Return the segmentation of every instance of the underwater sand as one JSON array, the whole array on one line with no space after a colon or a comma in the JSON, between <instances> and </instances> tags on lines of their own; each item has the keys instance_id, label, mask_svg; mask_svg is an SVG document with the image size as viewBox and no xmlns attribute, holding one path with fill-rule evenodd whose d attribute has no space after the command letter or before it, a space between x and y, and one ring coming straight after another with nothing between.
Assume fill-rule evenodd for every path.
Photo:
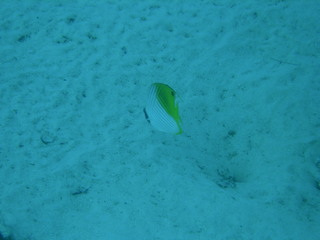
<instances>
[{"instance_id":1,"label":"underwater sand","mask_svg":"<svg viewBox=\"0 0 320 240\"><path fill-rule=\"evenodd\" d=\"M4 1L0 3L0 239L31 240L190 240L220 239L225 240L272 240L318 240L320 235L320 46L320 1L279 0L257 1L168 1ZM143 113L149 87L154 81L167 84L177 91L184 133L179 136L155 131L147 122Z\"/></svg>"}]
</instances>

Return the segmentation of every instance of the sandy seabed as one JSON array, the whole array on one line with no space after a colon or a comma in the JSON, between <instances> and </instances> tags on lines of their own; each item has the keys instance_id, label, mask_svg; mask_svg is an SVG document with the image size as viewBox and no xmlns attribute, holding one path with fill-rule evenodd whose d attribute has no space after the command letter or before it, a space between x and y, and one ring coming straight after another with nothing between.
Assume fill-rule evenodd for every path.
<instances>
[{"instance_id":1,"label":"sandy seabed","mask_svg":"<svg viewBox=\"0 0 320 240\"><path fill-rule=\"evenodd\" d=\"M37 1L16 1L2 0L0 6L0 239L11 240L127 240L207 240L211 239L232 240L318 240L320 235L320 24L320 2L316 0L216 1ZM167 84L177 91L184 133L179 136L154 131L144 117L143 111L149 87L154 81Z\"/></svg>"}]
</instances>

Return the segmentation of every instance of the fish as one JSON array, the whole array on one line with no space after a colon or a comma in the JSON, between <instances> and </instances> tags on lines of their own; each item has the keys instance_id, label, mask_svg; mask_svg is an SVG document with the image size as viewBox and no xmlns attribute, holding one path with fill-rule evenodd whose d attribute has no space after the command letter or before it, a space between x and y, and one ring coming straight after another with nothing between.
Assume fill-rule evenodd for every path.
<instances>
[{"instance_id":1,"label":"fish","mask_svg":"<svg viewBox=\"0 0 320 240\"><path fill-rule=\"evenodd\" d=\"M162 132L175 134L179 135L179 134L183 133L182 127L182 123L181 118L179 114L179 109L176 97L176 91L172 89L169 85L162 83L153 83L149 89L146 106L143 110L146 118L149 123L157 130Z\"/></svg>"}]
</instances>

